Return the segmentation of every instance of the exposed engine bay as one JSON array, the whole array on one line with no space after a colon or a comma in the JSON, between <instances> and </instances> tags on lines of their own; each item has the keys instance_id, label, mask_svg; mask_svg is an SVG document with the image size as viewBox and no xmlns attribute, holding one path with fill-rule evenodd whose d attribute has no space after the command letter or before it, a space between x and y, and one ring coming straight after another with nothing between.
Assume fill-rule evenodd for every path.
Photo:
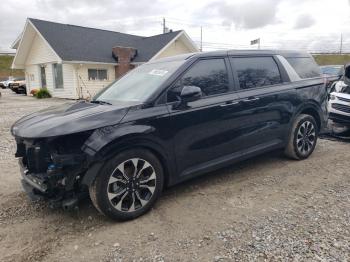
<instances>
[{"instance_id":1,"label":"exposed engine bay","mask_svg":"<svg viewBox=\"0 0 350 262\"><path fill-rule=\"evenodd\" d=\"M62 205L65 208L69 208L74 205L81 197L85 197L86 193L86 189L80 185L82 177L87 169L87 155L80 149L91 133L90 131L81 133L63 136L55 138L35 139L26 139L16 138L17 146L17 150L15 156L18 157L19 163L22 172L22 183L27 192L33 199L37 199L43 197L50 199L50 203L53 207Z\"/></svg>"}]
</instances>

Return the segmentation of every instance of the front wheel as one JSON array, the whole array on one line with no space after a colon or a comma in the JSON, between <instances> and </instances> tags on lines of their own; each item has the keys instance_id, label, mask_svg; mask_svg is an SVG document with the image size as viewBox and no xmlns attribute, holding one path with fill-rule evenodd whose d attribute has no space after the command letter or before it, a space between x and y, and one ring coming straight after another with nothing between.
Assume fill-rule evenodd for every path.
<instances>
[{"instance_id":1,"label":"front wheel","mask_svg":"<svg viewBox=\"0 0 350 262\"><path fill-rule=\"evenodd\" d=\"M163 177L163 170L160 162L151 152L141 149L135 149L122 152L115 157L109 160L98 175L96 179L89 189L90 197L95 207L103 214L117 220L128 220L133 219L146 213L154 204L159 197L162 191L164 178Z\"/></svg>"},{"instance_id":2,"label":"front wheel","mask_svg":"<svg viewBox=\"0 0 350 262\"><path fill-rule=\"evenodd\" d=\"M287 147L285 149L285 155L291 158L299 160L308 158L313 152L315 148L317 142L318 132L318 128L317 124L315 120L311 115L301 114L295 120L292 127Z\"/></svg>"}]
</instances>

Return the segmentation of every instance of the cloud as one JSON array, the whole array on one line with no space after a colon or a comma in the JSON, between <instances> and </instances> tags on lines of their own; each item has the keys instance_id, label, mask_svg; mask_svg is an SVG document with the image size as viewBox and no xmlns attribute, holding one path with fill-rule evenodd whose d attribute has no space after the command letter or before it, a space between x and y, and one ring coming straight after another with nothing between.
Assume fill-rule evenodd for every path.
<instances>
[{"instance_id":1,"label":"cloud","mask_svg":"<svg viewBox=\"0 0 350 262\"><path fill-rule=\"evenodd\" d=\"M314 18L310 15L306 14L302 14L297 17L294 27L294 29L302 29L307 28L313 26L316 22Z\"/></svg>"},{"instance_id":2,"label":"cloud","mask_svg":"<svg viewBox=\"0 0 350 262\"><path fill-rule=\"evenodd\" d=\"M222 20L223 24L227 25L228 23L233 24L237 28L244 29L248 29L261 28L267 25L272 24L278 23L278 20L276 16L279 3L282 1L280 0L267 0L263 1L259 0L251 0L247 1L243 1L239 3L215 2L208 5L201 10L200 14L206 13L208 16L215 17Z\"/></svg>"},{"instance_id":3,"label":"cloud","mask_svg":"<svg viewBox=\"0 0 350 262\"><path fill-rule=\"evenodd\" d=\"M103 0L96 1L92 0L26 0L24 5L24 0L4 0L1 4L2 12L0 26L0 45L2 49L7 49L20 33L23 30L26 18L31 17L50 21L73 24L125 32L133 30L145 31L154 25L156 18L150 19L146 18L150 16L160 16L167 11L168 6L160 2L160 0L125 1ZM158 25L160 34L160 19Z\"/></svg>"}]
</instances>

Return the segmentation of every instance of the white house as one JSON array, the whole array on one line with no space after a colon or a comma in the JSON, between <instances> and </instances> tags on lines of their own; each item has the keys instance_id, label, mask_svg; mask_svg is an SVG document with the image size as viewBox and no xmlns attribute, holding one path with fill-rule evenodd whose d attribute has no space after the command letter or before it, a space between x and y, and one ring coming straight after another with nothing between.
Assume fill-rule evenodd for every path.
<instances>
[{"instance_id":1,"label":"white house","mask_svg":"<svg viewBox=\"0 0 350 262\"><path fill-rule=\"evenodd\" d=\"M151 60L168 56L199 51L197 47L184 31L176 31L148 37L139 36L104 30L51 22L29 18L26 22L22 35L16 40L12 47L17 51L11 68L25 70L27 93L32 89L47 88L54 97L77 99L91 97L114 80L136 66Z\"/></svg>"}]
</instances>

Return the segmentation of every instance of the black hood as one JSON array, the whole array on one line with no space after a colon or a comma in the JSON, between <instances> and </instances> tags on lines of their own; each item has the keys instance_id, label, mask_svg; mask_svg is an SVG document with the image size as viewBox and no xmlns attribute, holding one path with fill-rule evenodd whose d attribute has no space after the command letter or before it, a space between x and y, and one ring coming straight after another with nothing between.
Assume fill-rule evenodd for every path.
<instances>
[{"instance_id":1,"label":"black hood","mask_svg":"<svg viewBox=\"0 0 350 262\"><path fill-rule=\"evenodd\" d=\"M26 116L15 122L11 129L11 132L14 136L24 138L37 138L52 137L76 133L95 129L106 126L118 124L123 118L131 106L135 106L135 103L122 103L118 105L97 104L80 101L82 102L71 103L67 103L60 106L49 108Z\"/></svg>"}]
</instances>

